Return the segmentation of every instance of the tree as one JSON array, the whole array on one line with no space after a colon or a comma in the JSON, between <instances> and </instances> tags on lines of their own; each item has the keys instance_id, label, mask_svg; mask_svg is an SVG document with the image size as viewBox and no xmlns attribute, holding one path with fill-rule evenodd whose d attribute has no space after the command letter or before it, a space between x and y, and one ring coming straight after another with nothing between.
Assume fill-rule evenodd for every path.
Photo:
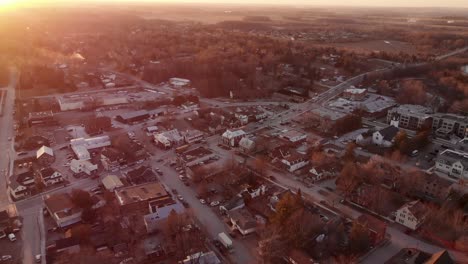
<instances>
[{"instance_id":1,"label":"tree","mask_svg":"<svg viewBox=\"0 0 468 264\"><path fill-rule=\"evenodd\" d=\"M345 153L343 157L345 161L351 161L355 159L355 150L357 147L356 143L352 142L351 142L347 144L346 147Z\"/></svg>"},{"instance_id":2,"label":"tree","mask_svg":"<svg viewBox=\"0 0 468 264\"><path fill-rule=\"evenodd\" d=\"M355 221L352 226L349 237L350 241L350 246L349 250L353 253L355 254L359 254L363 253L370 247L371 243L369 232L366 227L362 226L362 225Z\"/></svg>"},{"instance_id":3,"label":"tree","mask_svg":"<svg viewBox=\"0 0 468 264\"><path fill-rule=\"evenodd\" d=\"M396 99L398 103L403 104L413 104L424 105L427 99L426 92L426 88L423 82L419 80L406 80L402 82L400 91Z\"/></svg>"},{"instance_id":4,"label":"tree","mask_svg":"<svg viewBox=\"0 0 468 264\"><path fill-rule=\"evenodd\" d=\"M83 190L77 189L73 189L71 195L71 199L74 204L78 207L82 208L82 209L86 208L90 208L93 204L93 202L89 193Z\"/></svg>"},{"instance_id":5,"label":"tree","mask_svg":"<svg viewBox=\"0 0 468 264\"><path fill-rule=\"evenodd\" d=\"M283 228L285 223L291 215L293 213L297 210L301 208L303 208L303 204L298 202L298 199L294 196L293 196L291 192L287 192L277 204L275 210L276 208L276 212L271 219L273 224L278 228Z\"/></svg>"},{"instance_id":6,"label":"tree","mask_svg":"<svg viewBox=\"0 0 468 264\"><path fill-rule=\"evenodd\" d=\"M81 217L82 221L86 223L93 223L96 219L97 215L95 210L90 207L87 207L83 209Z\"/></svg>"},{"instance_id":7,"label":"tree","mask_svg":"<svg viewBox=\"0 0 468 264\"><path fill-rule=\"evenodd\" d=\"M265 157L261 156L257 156L254 162L254 167L256 171L262 175L264 175L267 170L268 166L268 162L267 162Z\"/></svg>"},{"instance_id":8,"label":"tree","mask_svg":"<svg viewBox=\"0 0 468 264\"><path fill-rule=\"evenodd\" d=\"M345 197L346 198L354 192L356 188L360 185L361 181L359 177L358 178L359 170L359 169L357 165L351 162L347 162L344 166L340 174L340 176L337 180L337 188Z\"/></svg>"},{"instance_id":9,"label":"tree","mask_svg":"<svg viewBox=\"0 0 468 264\"><path fill-rule=\"evenodd\" d=\"M88 224L78 224L80 225L73 226L71 230L72 237L79 239L80 243L85 243L89 241L91 233L91 226Z\"/></svg>"}]
</instances>

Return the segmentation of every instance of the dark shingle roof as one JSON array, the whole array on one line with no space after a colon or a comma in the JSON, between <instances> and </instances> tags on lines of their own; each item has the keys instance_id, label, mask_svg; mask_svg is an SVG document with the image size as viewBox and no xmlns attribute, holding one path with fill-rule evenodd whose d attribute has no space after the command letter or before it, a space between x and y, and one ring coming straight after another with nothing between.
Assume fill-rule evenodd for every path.
<instances>
[{"instance_id":1,"label":"dark shingle roof","mask_svg":"<svg viewBox=\"0 0 468 264\"><path fill-rule=\"evenodd\" d=\"M392 125L391 125L379 131L378 132L382 135L385 140L390 141L396 136L399 131L400 130L396 127Z\"/></svg>"}]
</instances>

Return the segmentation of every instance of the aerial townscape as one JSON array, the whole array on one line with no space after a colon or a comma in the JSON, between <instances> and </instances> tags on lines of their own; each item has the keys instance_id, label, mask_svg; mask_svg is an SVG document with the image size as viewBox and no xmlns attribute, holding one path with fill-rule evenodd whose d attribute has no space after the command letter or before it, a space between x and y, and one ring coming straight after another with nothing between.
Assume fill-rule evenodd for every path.
<instances>
[{"instance_id":1,"label":"aerial townscape","mask_svg":"<svg viewBox=\"0 0 468 264\"><path fill-rule=\"evenodd\" d=\"M303 1L272 5L261 0L248 4L232 1L200 4L150 1L44 1L44 6L30 1L0 1L0 215L0 263L115 264L235 264L441 264L468 264L468 3L446 0L447 7L405 7L309 6ZM435 6L444 5L444 1L433 1Z\"/></svg>"}]
</instances>

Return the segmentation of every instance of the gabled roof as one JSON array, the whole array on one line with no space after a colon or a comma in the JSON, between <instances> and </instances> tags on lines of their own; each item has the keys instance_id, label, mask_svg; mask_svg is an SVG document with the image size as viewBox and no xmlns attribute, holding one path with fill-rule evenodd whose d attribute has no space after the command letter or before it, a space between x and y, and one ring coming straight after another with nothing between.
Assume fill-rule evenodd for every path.
<instances>
[{"instance_id":1,"label":"gabled roof","mask_svg":"<svg viewBox=\"0 0 468 264\"><path fill-rule=\"evenodd\" d=\"M56 172L53 168L49 167L45 168L44 168L40 170L40 173L43 178L46 178L51 176Z\"/></svg>"},{"instance_id":2,"label":"gabled roof","mask_svg":"<svg viewBox=\"0 0 468 264\"><path fill-rule=\"evenodd\" d=\"M402 208L407 207L408 211L414 216L418 219L422 218L426 215L427 211L426 207L418 200L414 200L416 201L412 201L407 203Z\"/></svg>"},{"instance_id":3,"label":"gabled roof","mask_svg":"<svg viewBox=\"0 0 468 264\"><path fill-rule=\"evenodd\" d=\"M450 256L447 250L442 250L440 251L435 253L430 257L431 258L424 263L426 264L451 264L455 263Z\"/></svg>"},{"instance_id":4,"label":"gabled roof","mask_svg":"<svg viewBox=\"0 0 468 264\"><path fill-rule=\"evenodd\" d=\"M230 139L233 138L247 134L242 130L238 129L239 130L229 130L229 129L225 131L222 135L222 137L225 137Z\"/></svg>"},{"instance_id":5,"label":"gabled roof","mask_svg":"<svg viewBox=\"0 0 468 264\"><path fill-rule=\"evenodd\" d=\"M46 154L50 156L54 156L53 150L51 148L44 145L42 147L37 150L36 154L36 158L39 159L42 155Z\"/></svg>"},{"instance_id":6,"label":"gabled roof","mask_svg":"<svg viewBox=\"0 0 468 264\"><path fill-rule=\"evenodd\" d=\"M382 135L385 140L390 141L396 136L399 131L400 130L396 127L392 125L391 125L377 132L380 133Z\"/></svg>"}]
</instances>

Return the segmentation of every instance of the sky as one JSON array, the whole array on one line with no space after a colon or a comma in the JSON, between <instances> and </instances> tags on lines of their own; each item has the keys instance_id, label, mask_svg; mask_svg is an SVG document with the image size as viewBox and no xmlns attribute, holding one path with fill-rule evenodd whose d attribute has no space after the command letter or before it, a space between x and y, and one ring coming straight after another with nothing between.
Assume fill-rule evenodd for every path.
<instances>
[{"instance_id":1,"label":"sky","mask_svg":"<svg viewBox=\"0 0 468 264\"><path fill-rule=\"evenodd\" d=\"M277 4L295 6L319 5L334 6L380 6L403 7L468 7L468 0L391 0L393 1L385 0L0 0L0 5L5 5L13 3L25 5L35 4L35 5L47 3L50 4L64 3L68 4L102 2L118 4L119 2L136 3L134 2L159 3L204 3L227 4Z\"/></svg>"}]
</instances>

